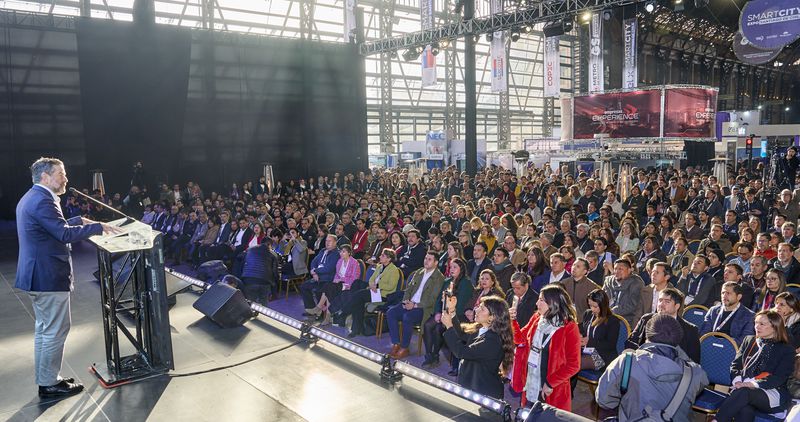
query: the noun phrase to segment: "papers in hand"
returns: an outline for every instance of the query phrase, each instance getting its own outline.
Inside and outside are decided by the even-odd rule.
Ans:
[[[371,302],[382,302],[383,300],[381,296],[380,291],[379,289],[374,290],[376,291],[370,290],[371,300]]]
[[[136,221],[123,225],[127,220],[123,218],[106,223],[122,230],[120,233],[106,234],[93,236],[89,239],[98,246],[111,253],[148,249],[153,248],[153,241],[158,232],[153,230],[149,225]]]

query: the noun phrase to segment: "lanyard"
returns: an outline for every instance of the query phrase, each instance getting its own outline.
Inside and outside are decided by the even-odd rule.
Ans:
[[[720,308],[720,312],[717,316],[713,325],[713,330],[711,331],[717,331],[721,328],[725,326],[727,323],[733,316],[738,309],[740,305],[741,304],[737,304],[736,308],[730,312],[730,313],[720,325],[719,321],[723,312],[721,311],[725,308]]]
[[[694,292],[692,292],[690,296],[696,296],[699,292],[702,282],[702,273],[699,277],[699,280],[697,280],[696,289],[695,287]],[[695,276],[692,274],[690,277],[690,281],[689,285],[691,286],[691,282],[695,280]]]
[[[745,378],[745,373],[746,375],[748,369],[755,364],[760,355],[762,351],[764,346],[763,344],[759,344],[758,339],[756,339],[749,349],[747,353],[747,357],[744,359],[742,373],[742,378]],[[750,355],[754,346],[755,348],[757,345],[758,349],[754,355]]]

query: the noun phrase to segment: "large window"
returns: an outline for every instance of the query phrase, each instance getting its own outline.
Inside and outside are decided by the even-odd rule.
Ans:
[[[283,37],[300,37],[300,2],[290,0],[209,0],[204,2],[214,5],[213,18],[204,22],[202,0],[157,0],[155,4],[156,18],[159,23],[197,28],[212,27],[217,30]],[[393,140],[397,151],[403,141],[424,140],[426,131],[443,129],[445,116],[445,52],[437,56],[437,86],[421,89],[421,61],[405,62],[401,55],[392,62],[392,90]],[[539,27],[509,45],[509,105],[511,146],[525,138],[541,136],[544,111],[542,84],[544,39]],[[499,95],[491,93],[489,43],[482,37],[476,47],[478,110],[478,138],[486,140],[489,151],[497,150]],[[379,120],[381,75],[378,55],[365,58],[366,77],[368,140],[370,153],[380,153],[380,129]],[[330,42],[343,42],[343,0],[317,0],[314,9],[313,39]],[[20,0],[0,0],[0,8],[66,15],[80,15],[79,0],[28,1]],[[396,36],[420,30],[419,0],[396,0],[392,34]],[[133,0],[91,0],[91,15],[96,18],[131,21]],[[367,40],[379,39],[379,13],[385,3],[375,0],[363,0],[358,3],[363,10]],[[463,43],[457,43],[456,71],[457,133],[463,135],[464,86],[463,81]],[[562,90],[568,92],[573,89],[573,40],[565,39],[561,42]],[[453,5],[443,0],[436,0],[437,24],[444,24],[444,9]],[[487,0],[478,0],[476,15],[485,16],[489,9]],[[556,106],[555,126],[560,125]]]

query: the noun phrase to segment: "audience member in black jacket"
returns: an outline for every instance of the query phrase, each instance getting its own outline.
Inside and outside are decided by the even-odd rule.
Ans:
[[[784,321],[789,337],[789,342],[796,352],[800,353],[800,301],[790,292],[783,292],[776,297],[775,304],[775,310],[780,314]]]
[[[731,376],[733,380],[733,391],[722,403],[716,417],[717,422],[727,422],[735,419],[738,422],[754,421],[755,412],[775,413],[784,410],[790,399],[786,384],[794,370],[794,350],[790,344],[787,332],[781,315],[773,310],[768,310],[756,313],[755,326],[756,335],[746,337],[731,365]]]
[[[659,314],[667,314],[677,319],[683,330],[683,337],[678,346],[696,363],[700,362],[700,352],[699,333],[697,327],[683,319],[678,314],[682,307],[683,303],[683,294],[678,290],[674,288],[665,288],[659,295],[657,309]],[[626,343],[626,347],[637,349],[646,342],[646,326],[648,322],[656,313],[650,313],[642,316]]]
[[[515,272],[511,278],[511,287],[506,294],[506,300],[510,308],[516,305],[517,312],[516,317],[518,323],[522,328],[526,325],[537,310],[536,302],[538,301],[539,294],[530,287],[531,279],[525,272]]]
[[[514,356],[513,332],[506,302],[498,297],[489,296],[482,299],[475,315],[476,323],[462,326],[455,315],[457,298],[451,296],[447,301],[447,312],[442,314],[441,321],[447,329],[444,334],[447,345],[454,355],[462,360],[458,376],[459,384],[478,393],[501,399],[504,397],[504,388],[501,371],[506,374],[510,371]]]
[[[247,249],[245,256],[241,277],[243,284],[243,292],[246,298],[257,303],[266,304],[271,293],[277,284],[280,278],[278,267],[280,259],[273,250],[272,245],[272,241],[269,236],[265,236],[261,244]]]
[[[588,308],[584,314],[580,327],[582,344],[581,369],[602,370],[618,356],[617,344],[620,332],[621,321],[612,313],[606,293],[601,289],[596,289],[587,296]]]

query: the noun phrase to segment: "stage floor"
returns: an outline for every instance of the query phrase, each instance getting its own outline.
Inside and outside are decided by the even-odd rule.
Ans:
[[[160,377],[108,390],[103,389],[86,369],[94,362],[104,362],[104,348],[99,300],[99,288],[92,275],[96,268],[95,255],[87,245],[77,245],[73,254],[76,280],[72,303],[72,330],[68,339],[62,375],[76,377],[87,389],[82,393],[61,401],[39,400],[33,374],[33,318],[29,297],[13,288],[17,252],[5,248],[0,257],[0,359],[0,420],[23,421],[27,420],[134,421],[148,420],[257,421],[435,421],[448,420],[465,421],[480,420],[476,406],[407,378],[399,386],[389,386],[379,381],[379,366],[320,343],[311,348],[302,344],[238,367],[200,375],[178,378]],[[288,344],[297,339],[297,333],[261,317],[234,329],[221,329],[205,318],[191,306],[197,297],[196,293],[184,293],[177,296],[177,305],[170,310],[176,374],[203,370],[239,362]]]
[[[15,240],[7,238],[0,253],[0,375],[0,420],[118,421],[169,420],[230,421],[252,420],[259,421],[474,421],[491,419],[478,414],[478,406],[408,378],[394,386],[381,383],[378,365],[321,342],[313,347],[301,344],[237,367],[194,376],[173,378],[164,376],[108,390],[102,388],[87,369],[93,362],[101,363],[105,360],[98,284],[92,274],[97,268],[95,251],[87,244],[75,244],[73,253],[76,282],[72,298],[72,330],[68,339],[62,375],[75,377],[86,386],[85,392],[61,401],[38,399],[33,370],[33,316],[28,295],[13,288],[16,260]],[[200,371],[236,363],[289,344],[297,339],[299,332],[261,316],[236,329],[220,329],[191,306],[199,295],[189,292],[177,295],[177,305],[170,310],[176,374]],[[299,297],[294,292],[289,298],[270,302],[270,307],[299,319],[303,308]],[[586,385],[579,383],[573,402],[574,412],[590,417],[591,395]],[[387,332],[380,341],[373,337],[357,337],[355,341],[380,352],[387,352],[392,346]],[[449,367],[444,361],[433,373],[446,378]],[[520,398],[507,392],[506,399],[515,408]],[[413,353],[408,362],[418,366],[423,358]],[[340,336],[345,330],[335,326],[327,328]],[[412,352],[416,352],[416,337],[412,342]]]

